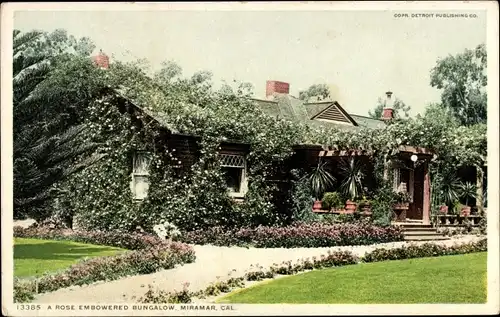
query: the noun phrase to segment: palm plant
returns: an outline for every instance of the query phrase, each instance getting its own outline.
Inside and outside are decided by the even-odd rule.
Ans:
[[[363,166],[360,161],[354,158],[350,158],[350,159],[342,161],[340,167],[340,172],[343,177],[340,188],[343,194],[353,200],[360,196],[363,190],[363,186],[362,182],[365,176]]]
[[[312,191],[317,201],[321,199],[324,192],[336,182],[335,178],[326,170],[327,162],[321,162],[321,160],[318,164],[311,172],[308,176],[308,180]]]
[[[459,200],[462,187],[462,183],[458,177],[453,173],[447,173],[442,176],[440,190],[441,198],[446,205],[449,206],[453,205],[457,200]]]
[[[477,188],[474,184],[470,182],[466,182],[461,186],[461,190],[460,193],[462,198],[465,198],[465,205],[468,206],[469,198],[473,199],[476,198],[476,194]]]
[[[16,30],[13,35],[13,124],[14,206],[14,218],[22,218],[28,216],[38,220],[45,218],[51,213],[47,205],[54,196],[54,185],[85,166],[90,161],[82,160],[80,164],[74,164],[75,160],[83,154],[88,153],[95,148],[98,144],[83,143],[81,137],[86,128],[75,113],[76,105],[71,103],[74,99],[81,103],[81,98],[75,94],[65,85],[56,85],[48,79],[54,79],[55,65],[65,58],[57,59],[61,53],[60,48],[65,46],[64,40],[54,43],[46,39],[47,34],[38,31],[23,33]],[[74,77],[67,80],[82,84]]]

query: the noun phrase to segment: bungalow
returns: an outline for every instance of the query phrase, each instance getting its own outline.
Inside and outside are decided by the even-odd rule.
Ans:
[[[304,123],[313,126],[330,126],[351,131],[361,128],[383,129],[387,121],[393,118],[392,92],[386,92],[386,102],[382,118],[375,119],[349,113],[336,101],[305,102],[289,95],[289,84],[277,81],[267,81],[266,99],[251,99],[266,113],[277,118]],[[399,221],[414,220],[426,224],[430,224],[430,187],[429,162],[433,155],[429,150],[410,146],[401,146],[397,155],[397,164],[386,165],[393,170],[393,191],[407,193],[409,198],[408,203],[397,216]],[[121,91],[110,91],[116,98],[120,111],[130,113],[133,117],[142,116],[155,123],[159,130],[157,142],[170,151],[175,151],[180,164],[176,167],[180,173],[195,162],[200,152],[197,136],[181,134],[163,118],[161,113],[157,113],[127,97]],[[283,168],[288,171],[294,168],[308,169],[317,165],[320,160],[329,162],[330,169],[334,172],[344,158],[356,158],[369,170],[374,167],[370,164],[371,153],[367,151],[340,151],[317,144],[297,144],[293,156]],[[225,176],[230,196],[237,200],[243,200],[248,189],[246,155],[251,147],[247,144],[228,140],[220,145],[221,167],[226,171]],[[150,160],[147,152],[135,152],[132,160],[130,188],[135,199],[140,200],[147,196],[149,185],[148,165]],[[102,53],[93,60],[97,65],[103,68],[109,67],[109,59]],[[372,173],[368,172],[366,182],[373,184]],[[137,119],[137,125],[142,124]]]
[[[349,113],[342,107],[338,101],[328,101],[306,102],[289,95],[289,83],[275,81],[268,81],[266,87],[266,99],[253,99],[267,114],[280,118],[305,123],[312,126],[334,127],[350,131],[354,131],[363,127],[371,129],[383,129],[387,121],[393,118],[393,107],[392,92],[386,92],[385,108],[383,110],[382,118],[377,119]],[[409,203],[401,206],[401,210],[397,210],[397,220],[401,221],[412,220],[421,221],[425,224],[430,224],[430,186],[429,163],[433,156],[432,152],[427,149],[409,146],[401,146],[398,154],[393,160],[393,164],[387,167],[393,170],[393,191],[407,193],[409,197]],[[341,162],[347,158],[354,158],[364,165],[366,178],[363,182],[369,186],[374,183],[373,174],[373,167],[370,160],[373,152],[356,150],[350,151],[340,151],[315,144],[302,144],[295,147],[295,153],[290,167],[295,168],[301,167],[307,169],[318,165],[320,160],[327,162],[334,175],[338,170]],[[388,169],[384,175],[389,175]]]

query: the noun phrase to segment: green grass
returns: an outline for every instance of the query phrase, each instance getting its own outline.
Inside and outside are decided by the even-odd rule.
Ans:
[[[55,272],[67,268],[86,257],[110,256],[126,250],[119,248],[66,241],[48,240],[34,239],[14,238],[14,276],[19,277],[23,277],[38,276],[47,273]]]
[[[238,290],[220,299],[218,303],[259,303],[263,304],[280,303],[343,304],[381,304],[468,303],[486,303],[486,266],[487,252],[470,254],[370,263],[319,270],[260,283],[248,288]]]

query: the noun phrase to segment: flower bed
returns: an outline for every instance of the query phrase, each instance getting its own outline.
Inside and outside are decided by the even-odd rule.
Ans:
[[[56,240],[67,240],[77,242],[112,246],[132,250],[138,250],[164,243],[164,241],[157,237],[152,235],[135,233],[134,234],[117,232],[93,231],[74,231],[70,229],[51,229],[47,227],[41,227],[33,226],[26,228],[16,226],[14,229],[14,237],[25,238],[32,238]]]
[[[188,243],[199,244],[209,244],[226,246],[233,245],[243,245],[264,248],[282,247],[286,248],[303,247],[323,247],[353,245],[364,245],[400,241],[404,240],[402,228],[394,226],[382,227],[366,224],[333,224],[315,223],[311,224],[301,223],[296,224],[284,227],[266,227],[262,226],[255,228],[245,228],[237,230],[226,230],[216,227],[209,230],[201,230],[189,232],[183,235],[183,241]]]
[[[172,292],[167,292],[160,290],[154,290],[150,285],[148,290],[143,297],[138,300],[142,303],[191,303],[194,298],[205,298],[208,296],[216,296],[222,293],[228,293],[237,288],[245,287],[245,281],[260,281],[266,279],[271,279],[279,275],[291,275],[310,270],[357,264],[363,262],[372,262],[390,260],[462,254],[487,251],[487,240],[483,239],[479,241],[453,245],[454,246],[445,246],[432,243],[427,243],[420,245],[413,245],[390,249],[376,249],[371,252],[367,252],[363,257],[358,257],[351,252],[347,251],[329,251],[326,255],[298,260],[294,265],[291,261],[283,262],[279,265],[275,264],[267,270],[260,266],[255,270],[247,272],[243,277],[230,277],[224,281],[216,281],[203,290],[192,292],[188,290],[188,284],[184,284],[182,291]]]
[[[51,230],[44,228],[15,228],[14,233],[15,237],[61,240],[67,240],[126,248],[133,250],[119,255],[95,258],[81,261],[62,272],[28,280],[14,279],[14,301],[27,301],[33,299],[35,294],[53,291],[75,285],[82,285],[104,280],[114,280],[126,276],[153,273],[162,269],[170,269],[179,264],[190,263],[194,261],[196,257],[193,249],[188,245],[178,242],[168,243],[154,236],[138,234],[127,234],[104,232],[90,232],[63,230]]]
[[[427,257],[462,254],[487,251],[487,240],[485,239],[479,240],[481,241],[462,244],[458,245],[446,246],[436,244],[428,243],[419,246],[417,245],[404,246],[399,248],[389,249],[376,249],[371,252],[366,254],[362,259],[363,262],[375,262],[389,260],[407,259],[414,258]]]

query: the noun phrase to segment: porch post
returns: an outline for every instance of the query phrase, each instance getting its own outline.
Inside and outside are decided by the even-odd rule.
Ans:
[[[476,197],[476,204],[479,214],[482,214],[484,210],[483,201],[483,185],[484,173],[481,167],[480,166],[476,166],[476,184],[477,188]]]
[[[389,163],[387,154],[385,154],[384,157],[384,164],[383,177],[386,182],[388,179],[388,172],[389,172],[388,170],[389,166],[388,168]]]
[[[430,211],[431,207],[430,196],[430,186],[431,182],[430,181],[429,164],[427,161],[424,166],[424,174],[423,195],[423,223],[426,224],[430,224]]]

